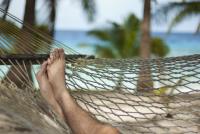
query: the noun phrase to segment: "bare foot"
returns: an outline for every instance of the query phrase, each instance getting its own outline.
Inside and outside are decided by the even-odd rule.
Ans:
[[[49,81],[52,86],[55,98],[61,107],[63,111],[65,121],[69,126],[72,130],[73,133],[79,134],[83,133],[108,134],[118,134],[118,130],[108,125],[104,125],[99,122],[93,118],[84,110],[80,107],[70,95],[66,89],[65,86],[65,71],[64,73],[65,67],[65,60],[64,53],[63,49],[55,49],[48,60],[47,72]]]
[[[47,76],[47,61],[45,61],[41,66],[41,68],[37,74],[36,75],[37,80],[39,84],[40,90],[41,93],[44,98],[47,102],[53,109],[53,110],[63,117],[63,114],[61,109],[55,98],[54,93],[53,95],[53,90]]]
[[[53,91],[56,98],[59,98],[63,93],[67,91],[65,87],[65,61],[64,50],[62,49],[56,49],[50,54],[50,58],[48,60],[48,64],[47,68],[48,78],[53,88]]]

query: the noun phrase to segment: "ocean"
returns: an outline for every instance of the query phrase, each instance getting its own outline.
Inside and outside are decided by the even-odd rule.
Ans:
[[[153,37],[159,37],[163,39],[166,42],[170,49],[170,53],[166,56],[168,57],[172,57],[179,56],[196,54],[200,54],[200,34],[186,33],[174,33],[168,34],[160,32],[151,33]],[[82,54],[93,55],[95,55],[94,49],[95,48],[84,45],[85,44],[92,44],[94,45],[101,42],[100,41],[94,37],[87,35],[87,32],[85,31],[56,31],[55,35],[55,39],[65,44],[66,44],[66,46],[70,47],[76,51]]]

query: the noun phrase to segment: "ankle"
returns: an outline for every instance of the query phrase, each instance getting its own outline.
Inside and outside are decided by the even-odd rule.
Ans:
[[[100,127],[96,134],[103,134],[101,133],[106,134],[120,134],[119,130],[109,125],[104,125]]]
[[[55,97],[57,101],[62,101],[63,99],[64,98],[69,96],[69,94],[65,87],[61,87],[63,88],[58,92],[55,92]]]
[[[56,89],[61,88],[65,88],[65,79],[64,78],[62,79],[49,79],[49,81],[53,87],[54,88]]]

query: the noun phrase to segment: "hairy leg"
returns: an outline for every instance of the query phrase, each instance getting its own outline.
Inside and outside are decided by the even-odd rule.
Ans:
[[[118,130],[110,125],[104,124],[91,117],[88,113],[79,106],[70,95],[68,91],[65,87],[65,76],[64,72],[65,66],[65,60],[64,53],[63,49],[56,49],[51,55],[49,59],[48,60],[48,77],[51,84],[52,85],[54,94],[57,101],[60,105],[63,111],[66,123],[69,125],[72,130],[73,134],[119,134]]]
[[[36,75],[36,78],[39,84],[41,94],[47,102],[49,105],[50,103],[50,105],[55,112],[61,116],[62,119],[63,117],[63,115],[62,110],[59,105],[54,96],[52,87],[51,86],[47,76],[47,61],[45,61],[41,66],[40,70],[39,71]]]

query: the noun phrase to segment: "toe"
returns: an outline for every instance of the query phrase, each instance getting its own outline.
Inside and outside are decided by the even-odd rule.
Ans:
[[[59,56],[61,59],[65,59],[64,50],[63,49],[59,49]]]
[[[39,78],[43,75],[44,75],[45,71],[46,73],[47,67],[47,61],[44,61],[40,68],[40,69],[36,75],[38,79]]]
[[[50,65],[53,61],[54,59],[54,52],[55,51],[51,52],[48,60],[50,61]]]
[[[59,57],[59,49],[55,49],[55,59],[58,59]]]
[[[52,57],[54,58],[51,59],[55,60],[56,56],[56,49],[54,49],[52,53]]]
[[[48,58],[47,63],[50,65],[52,62],[51,58]]]
[[[39,81],[41,77],[41,70],[39,70],[36,74],[36,79]]]
[[[41,66],[41,70],[42,72],[46,72],[47,68],[48,61],[44,61],[42,65]]]

